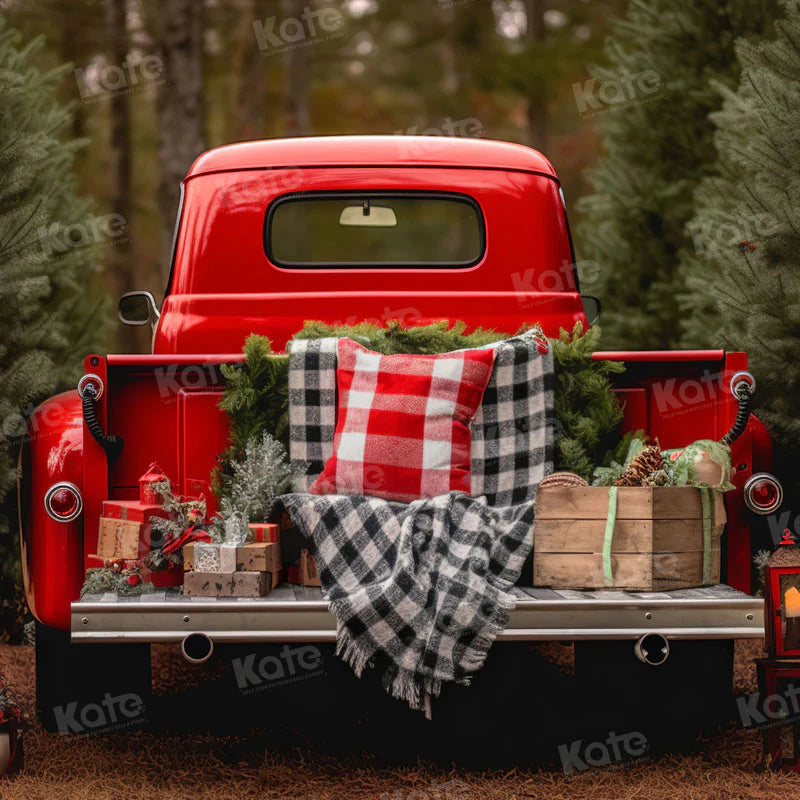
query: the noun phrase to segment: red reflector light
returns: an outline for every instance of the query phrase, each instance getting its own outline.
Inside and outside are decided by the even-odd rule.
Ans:
[[[78,489],[74,484],[67,482],[59,482],[49,488],[45,496],[45,508],[49,516],[56,521],[67,522],[74,520],[82,512],[82,498]]]
[[[78,499],[75,493],[65,488],[61,488],[54,492],[50,501],[51,508],[56,515],[60,517],[68,517],[75,511],[78,505]]]
[[[772,483],[763,479],[755,485],[752,490],[753,501],[760,507],[770,507],[774,504],[779,494],[777,487]]]
[[[747,506],[756,513],[763,514],[768,514],[774,511],[781,505],[783,497],[782,485],[773,476],[766,473],[759,473],[750,477],[744,487],[744,496]]]

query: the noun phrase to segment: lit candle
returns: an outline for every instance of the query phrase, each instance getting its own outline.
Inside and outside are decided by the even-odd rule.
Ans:
[[[795,587],[791,587],[784,594],[783,600],[785,623],[784,646],[784,650],[796,650],[800,649],[800,591]]]
[[[796,617],[800,616],[800,592],[796,587],[792,587],[784,593],[784,609],[786,617]]]

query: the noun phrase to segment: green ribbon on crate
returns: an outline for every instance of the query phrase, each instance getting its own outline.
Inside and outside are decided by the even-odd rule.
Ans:
[[[606,585],[613,586],[614,582],[611,560],[611,551],[613,540],[614,529],[616,520],[618,487],[610,486],[608,493],[608,510],[604,535],[602,554],[604,576]]]
[[[614,582],[611,558],[611,552],[617,512],[618,487],[610,486],[608,493],[608,509],[603,543],[602,556],[604,577],[606,585],[613,586]],[[703,546],[703,585],[711,584],[711,561],[713,510],[710,488],[700,488],[702,516]]]
[[[712,521],[713,509],[711,500],[710,489],[706,488],[700,488],[702,515],[703,541],[703,584],[707,585],[711,583],[711,556],[712,534]]]

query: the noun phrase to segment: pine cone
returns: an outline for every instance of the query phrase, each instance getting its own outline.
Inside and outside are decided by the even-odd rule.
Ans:
[[[664,468],[664,463],[658,446],[648,446],[632,459],[622,476],[614,482],[614,486],[643,486],[651,474]]]

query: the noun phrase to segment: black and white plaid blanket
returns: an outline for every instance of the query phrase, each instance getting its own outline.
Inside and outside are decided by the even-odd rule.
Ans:
[[[446,681],[465,683],[482,665],[491,644],[505,625],[515,602],[511,590],[532,547],[533,500],[536,486],[552,469],[553,415],[553,365],[551,352],[540,352],[541,332],[533,331],[493,344],[497,351],[491,379],[471,428],[472,497],[454,493],[403,504],[374,497],[294,494],[281,498],[297,526],[313,545],[322,583],[338,623],[338,651],[360,675],[365,666],[381,656],[389,665],[384,676],[388,691],[422,709]],[[293,462],[307,464],[306,489],[322,470],[333,449],[336,409],[336,338],[293,341],[290,346],[289,398],[290,406],[290,455]]]
[[[308,489],[319,474],[323,471],[325,463],[332,454],[336,417],[336,388],[337,338],[295,339],[289,342],[290,361],[288,382],[290,458],[292,464],[306,468],[305,478],[300,480],[298,488]]]
[[[554,423],[553,412],[553,365],[551,352],[540,353],[536,342],[546,341],[539,331],[533,330],[487,346],[497,350],[491,377],[480,406],[471,424],[471,493],[473,497],[485,496],[490,505],[507,505],[532,499],[537,485],[551,471]],[[332,455],[336,415],[336,386],[337,338],[290,341],[289,395],[290,457],[293,464],[305,464],[307,469],[303,488],[307,489],[323,469],[326,461]]]
[[[314,545],[316,564],[337,625],[337,651],[360,676],[364,668],[380,656],[388,663],[383,679],[386,690],[414,708],[429,711],[429,698],[438,695],[443,682],[468,683],[471,675],[481,668],[494,638],[504,629],[516,602],[511,590],[532,548],[533,500],[507,507],[489,507],[485,500],[455,492],[406,504],[365,496],[289,494],[280,498],[296,525]]]

